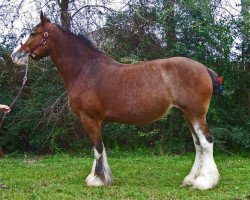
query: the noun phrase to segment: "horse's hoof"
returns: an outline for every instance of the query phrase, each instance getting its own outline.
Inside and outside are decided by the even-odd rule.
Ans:
[[[198,176],[193,185],[193,188],[196,189],[203,190],[210,189],[214,186],[210,184],[205,177],[201,176]]]
[[[111,185],[112,183],[112,179],[104,180],[103,180],[99,177],[95,175],[91,174],[86,178],[87,187],[88,186],[104,186]]]
[[[94,175],[90,174],[86,179],[86,182],[88,186],[101,186],[105,185],[104,182],[100,179],[101,178]]]
[[[180,185],[184,187],[187,186],[192,186],[193,185],[195,180],[195,176],[191,175],[187,175],[184,179],[182,185]]]
[[[219,180],[219,173],[213,173],[215,174],[211,174],[207,176],[205,176],[201,175],[196,178],[193,184],[193,188],[203,190],[211,189],[215,187],[218,184]]]

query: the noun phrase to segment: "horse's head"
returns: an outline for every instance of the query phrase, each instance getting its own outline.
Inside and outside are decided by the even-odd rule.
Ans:
[[[41,21],[31,32],[31,33],[24,38],[22,40],[18,45],[19,46],[15,47],[11,55],[11,57],[14,63],[21,65],[25,65],[27,62],[29,57],[36,60],[40,59],[40,58],[48,56],[49,52],[48,39],[52,24],[48,18],[41,11],[41,13],[40,17]]]

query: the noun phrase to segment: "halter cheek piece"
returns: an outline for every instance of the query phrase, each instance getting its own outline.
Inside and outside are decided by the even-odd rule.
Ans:
[[[47,41],[49,34],[52,24],[51,22],[47,30],[47,32],[46,30],[43,34],[43,39],[41,41],[41,43],[40,43],[29,50],[25,44],[24,44],[21,42],[20,41],[21,48],[23,51],[31,55],[33,54],[33,52],[42,46],[44,46],[44,49],[47,49],[47,45],[46,47]]]

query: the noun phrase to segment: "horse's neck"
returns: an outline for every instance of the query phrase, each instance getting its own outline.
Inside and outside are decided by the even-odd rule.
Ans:
[[[93,48],[89,47],[85,45],[81,41],[77,41],[77,39],[72,37],[73,36],[68,36],[63,33],[60,33],[60,30],[58,30],[56,35],[52,38],[53,42],[52,48],[50,50],[50,56],[53,62],[56,66],[64,81],[67,88],[68,88],[70,84],[74,81],[77,75],[83,70],[84,70],[83,67],[89,60],[93,59],[102,53],[97,51]]]

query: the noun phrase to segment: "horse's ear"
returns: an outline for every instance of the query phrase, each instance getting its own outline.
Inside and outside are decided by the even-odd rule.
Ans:
[[[50,21],[42,11],[40,13],[40,18],[42,26],[43,25],[47,22],[51,22]]]

